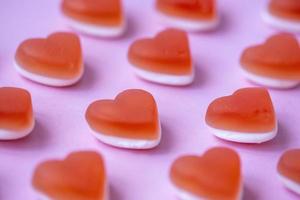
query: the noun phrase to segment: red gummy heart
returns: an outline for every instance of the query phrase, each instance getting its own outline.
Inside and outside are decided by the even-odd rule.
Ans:
[[[300,184],[300,149],[292,149],[287,151],[281,156],[277,166],[277,171],[278,169],[279,174],[299,184]]]
[[[263,133],[268,132],[274,130],[276,123],[276,119],[274,110],[272,102],[269,94],[267,90],[262,88],[244,88],[238,90],[231,95],[219,98],[213,101],[209,106],[207,110],[206,117],[206,123],[210,126],[217,129],[251,133]]]
[[[156,8],[161,12],[175,17],[181,17],[196,20],[200,19],[201,20],[209,20],[216,17],[216,5],[215,0],[157,0],[156,4]]]
[[[15,59],[18,65],[22,68],[32,73],[44,76],[55,78],[66,79],[70,79],[78,76],[82,73],[83,67],[83,61],[81,48],[80,41],[77,35],[72,33],[68,33],[58,32],[50,35],[45,39],[38,38],[26,40],[20,44],[16,52]]]
[[[25,90],[20,88],[7,87],[3,87],[1,88],[0,89],[0,129],[11,130],[16,131],[26,129],[32,124],[33,118],[33,112],[32,107],[31,96],[29,92]]]
[[[184,156],[177,159],[172,165],[170,173],[171,179],[174,185],[179,189],[189,193],[202,199],[234,200],[239,199],[242,182],[240,162],[238,154],[229,148],[217,147],[211,149],[206,152],[201,157],[197,156]]]
[[[90,104],[86,112],[86,119],[93,130],[94,130],[100,134],[104,134],[110,136],[133,139],[137,139],[156,140],[159,136],[159,129],[160,125],[159,123],[157,107],[154,99],[152,95],[146,91],[134,89],[124,91],[117,96],[114,100],[99,100],[94,102]]]
[[[282,34],[277,34],[271,37],[263,44],[250,47],[244,50],[240,60],[242,67],[246,70],[253,73],[260,75],[281,79],[293,79],[300,80],[300,49],[299,44],[297,40],[293,35],[285,33],[280,33]]]
[[[190,52],[188,39],[187,34],[183,31],[175,29],[167,29],[157,34],[154,38],[148,39],[140,39],[134,42],[130,47],[128,54],[128,58],[131,63],[137,67],[142,69],[159,73],[172,74],[179,75],[186,74],[190,74],[192,71],[192,62]]]
[[[32,183],[35,189],[48,197],[52,199],[59,200],[105,200],[107,181],[104,164],[102,158],[98,153],[90,151],[84,151],[80,152],[76,152],[72,153],[67,157],[63,160],[52,160],[44,162],[38,165],[34,173]]]
[[[62,5],[62,10],[65,15],[73,19],[80,21],[84,23],[88,23],[97,25],[114,26],[118,26],[122,23],[123,19],[122,6],[120,0],[63,0]]]
[[[282,17],[291,20],[295,20],[299,21],[300,19],[300,1],[298,0],[271,0],[269,4],[269,11],[275,16]]]

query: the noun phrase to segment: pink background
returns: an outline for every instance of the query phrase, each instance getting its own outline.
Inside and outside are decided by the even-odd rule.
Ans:
[[[244,200],[265,199],[297,199],[296,195],[286,190],[276,178],[276,163],[281,153],[288,148],[299,147],[300,139],[299,87],[288,91],[270,90],[279,119],[279,132],[277,137],[272,141],[259,145],[234,144],[220,140],[211,135],[205,126],[204,117],[207,106],[214,98],[229,94],[241,87],[254,86],[242,77],[239,71],[239,56],[244,47],[255,43],[259,43],[275,32],[262,22],[259,14],[266,1],[256,0],[218,0],[223,22],[215,32],[190,34],[191,48],[196,66],[196,80],[191,86],[178,88],[158,85],[145,82],[134,76],[126,58],[128,46],[136,38],[153,35],[164,28],[154,16],[153,1],[143,0],[123,0],[129,21],[129,31],[120,39],[103,39],[81,36],[86,65],[86,71],[82,80],[77,85],[67,88],[52,88],[37,84],[20,77],[12,66],[15,49],[22,40],[33,37],[44,37],[55,31],[67,30],[59,11],[59,0],[44,1],[38,0],[2,0],[0,10],[0,86],[17,86],[25,88],[31,91],[37,124],[30,137],[16,141],[0,142],[0,200],[36,199],[36,195],[31,186],[32,172],[37,163],[50,158],[62,158],[74,150],[91,149],[101,152],[105,157],[111,189],[111,200],[168,200],[175,199],[168,177],[169,167],[175,158],[186,153],[201,155],[207,148],[220,145],[232,147],[239,152],[242,160],[245,187]],[[155,149],[147,151],[122,150],[102,144],[93,137],[84,118],[85,108],[94,100],[104,98],[112,98],[123,90],[130,88],[142,88],[152,93],[157,100],[163,129],[162,143]]]

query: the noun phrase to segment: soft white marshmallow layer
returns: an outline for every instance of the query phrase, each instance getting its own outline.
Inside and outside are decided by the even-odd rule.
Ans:
[[[299,22],[282,18],[272,15],[268,10],[268,8],[265,8],[262,12],[261,16],[262,16],[263,21],[273,27],[284,31],[295,32],[300,32],[300,20]]]
[[[126,21],[124,18],[124,22],[119,26],[111,27],[113,26],[108,26],[94,25],[86,23],[81,22],[70,18],[65,16],[65,18],[66,24],[67,24],[72,28],[86,34],[101,37],[118,37],[122,35],[125,31],[126,27]]]
[[[56,199],[52,199],[40,192],[36,190],[35,190],[37,198],[37,200],[54,200]],[[107,182],[105,185],[105,190],[104,199],[102,200],[110,200],[109,189],[109,185]]]
[[[300,80],[292,80],[278,79],[262,76],[252,73],[244,69],[242,69],[242,72],[245,77],[251,81],[260,85],[261,85],[273,88],[286,89],[292,88],[297,86],[300,82]]]
[[[135,74],[144,79],[148,81],[149,81],[161,84],[178,86],[187,85],[192,83],[194,79],[195,74],[194,72],[194,68],[192,68],[192,70],[191,74],[183,75],[176,75],[164,74],[160,73],[152,72],[138,68],[139,67],[133,67]]]
[[[28,127],[24,129],[16,131],[4,129],[0,129],[0,140],[13,140],[22,138],[30,134],[34,128],[35,124],[34,116],[32,120],[32,121]]]
[[[277,134],[278,129],[277,122],[275,127],[272,131],[263,133],[257,133],[232,131],[225,130],[219,129],[214,128],[208,125],[208,127],[210,130],[215,136],[225,140],[242,143],[262,143],[270,140],[274,138]]]
[[[177,187],[173,185],[173,187],[175,191],[176,196],[181,200],[209,200],[209,199],[201,197],[198,197],[191,193],[184,190],[180,189]],[[242,200],[243,192],[243,185],[241,184],[238,197],[236,200]]]
[[[282,175],[278,173],[278,177],[281,182],[282,182],[285,187],[294,192],[300,195],[300,184]]]
[[[220,21],[218,16],[215,18],[211,20],[190,20],[172,16],[169,16],[160,12],[157,11],[157,17],[159,21],[160,21],[164,24],[172,27],[182,29],[188,31],[194,32],[203,31],[208,31],[214,29],[218,26],[219,22]]]
[[[92,135],[102,142],[109,145],[121,148],[134,149],[150,149],[155,147],[160,143],[161,137],[161,127],[159,127],[158,134],[158,138],[155,140],[151,140],[133,139],[123,138],[115,136],[110,136],[97,132],[92,129],[91,128],[92,134]]]
[[[43,76],[41,75],[32,73],[28,71],[23,68],[16,62],[14,62],[14,65],[17,72],[24,77],[35,82],[50,86],[60,87],[69,86],[74,84],[80,80],[82,78],[84,71],[83,67],[82,66],[82,70],[78,76],[71,79],[61,79]]]

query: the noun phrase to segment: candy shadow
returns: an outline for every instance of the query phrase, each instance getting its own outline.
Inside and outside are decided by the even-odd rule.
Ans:
[[[255,191],[251,189],[246,185],[244,185],[243,192],[242,200],[250,200],[259,199],[257,195],[257,193],[255,193]]]
[[[49,136],[48,132],[42,124],[37,120],[36,120],[34,129],[33,130],[28,136],[20,139],[14,140],[0,141],[0,146],[6,149],[18,150],[22,149],[22,151],[27,149],[29,151],[33,149],[40,150],[45,147],[47,146],[49,139],[48,135]]]
[[[298,194],[295,192],[287,188],[283,185],[282,184],[283,189],[287,192],[290,197],[290,198],[295,199],[299,199],[299,194]]]
[[[163,124],[161,124],[161,133],[162,133],[161,137],[161,141],[159,145],[153,149],[148,151],[151,151],[151,153],[160,154],[162,154],[167,153],[172,151],[173,143],[172,132],[168,127]]]
[[[110,183],[109,186],[109,199],[112,200],[118,200],[122,199],[122,195],[121,194],[116,188],[116,186],[114,186],[114,185]]]
[[[81,79],[75,84],[71,86],[69,86],[69,88],[80,89],[84,90],[88,90],[92,88],[95,84],[98,81],[96,80],[101,80],[96,72],[97,71],[93,68],[97,66],[95,66],[88,63],[85,63],[85,68],[84,73]]]
[[[194,61],[194,71],[195,69],[194,74],[195,72],[194,81],[191,83],[192,84],[186,87],[193,88],[198,88],[202,86],[203,86],[206,81],[207,77],[207,75],[203,67],[203,65],[199,65],[198,63]]]
[[[127,17],[126,21],[127,23],[125,31],[119,38],[119,39],[123,39],[133,37],[136,35],[137,35],[139,28],[137,28],[137,24],[138,24],[135,16],[129,13],[127,13]]]
[[[226,10],[220,10],[220,20],[218,25],[214,31],[215,32],[217,33],[218,32],[224,33],[229,30],[231,29],[232,22],[229,18],[228,13],[227,14]]]

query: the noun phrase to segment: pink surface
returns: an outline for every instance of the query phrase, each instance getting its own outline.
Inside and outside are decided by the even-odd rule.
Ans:
[[[259,14],[266,1],[254,0],[219,0],[222,17],[222,24],[215,32],[194,34],[190,34],[191,47],[197,70],[195,83],[188,87],[171,87],[152,84],[141,80],[134,76],[126,58],[128,46],[136,38],[152,35],[163,28],[154,17],[153,1],[129,0],[124,1],[129,20],[129,30],[123,38],[108,40],[81,36],[86,65],[86,72],[81,82],[70,88],[51,88],[28,81],[18,75],[12,66],[15,49],[22,40],[32,37],[43,37],[52,32],[60,30],[67,30],[59,12],[59,0],[3,0],[0,10],[0,86],[18,86],[28,89],[32,95],[37,124],[35,129],[29,137],[18,141],[0,142],[0,200],[38,199],[31,187],[31,175],[36,164],[48,158],[61,158],[73,150],[92,149],[101,152],[105,158],[111,185],[111,200],[168,200],[175,199],[168,177],[168,172],[171,162],[178,156],[185,154],[200,154],[210,147],[220,145],[232,147],[239,152],[242,160],[245,185],[244,200],[263,199],[297,199],[297,196],[285,189],[276,177],[276,163],[281,153],[288,148],[299,147],[300,143],[300,106],[299,101],[300,87],[288,91],[270,90],[278,116],[279,124],[279,135],[272,141],[259,145],[247,145],[225,142],[212,136],[205,126],[204,117],[207,106],[214,98],[232,93],[235,89],[254,85],[244,80],[240,73],[238,59],[243,48],[250,44],[259,43],[275,31],[264,25]],[[85,109],[90,102],[100,98],[112,98],[126,88],[142,88],[152,93],[157,101],[163,128],[163,136],[161,144],[155,149],[148,151],[138,151],[122,150],[105,145],[94,139],[84,118]]]

